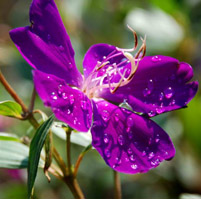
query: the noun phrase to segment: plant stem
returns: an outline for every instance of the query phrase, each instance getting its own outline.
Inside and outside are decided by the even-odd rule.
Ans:
[[[114,170],[113,169],[114,177],[114,198],[117,199],[121,199],[122,197],[121,190],[121,186],[119,173]]]
[[[82,154],[81,152],[76,162],[74,170],[74,175],[76,178],[78,170],[81,162],[84,156],[92,147],[91,143],[90,145],[87,146],[82,152]]]
[[[71,165],[71,145],[70,138],[72,129],[70,128],[69,127],[66,131],[66,148],[67,162],[68,170],[70,176],[72,172]]]
[[[70,176],[65,176],[63,179],[64,181],[67,185],[71,191],[74,197],[74,199],[85,199],[83,192],[82,192],[78,183],[76,179],[73,175],[68,175]]]
[[[2,84],[7,91],[18,104],[20,104],[20,106],[21,106],[24,113],[25,114],[29,112],[28,109],[24,103],[14,90],[7,81],[3,75],[1,71],[0,72],[0,80]]]

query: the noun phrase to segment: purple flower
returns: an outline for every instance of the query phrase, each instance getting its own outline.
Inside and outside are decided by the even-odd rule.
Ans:
[[[84,75],[83,77],[76,67],[74,59],[74,51],[71,44],[70,39],[64,27],[55,4],[53,0],[33,0],[30,10],[30,18],[31,26],[18,28],[11,31],[10,35],[18,49],[26,60],[35,70],[33,71],[34,83],[37,91],[46,106],[51,107],[55,115],[58,119],[63,121],[76,130],[86,132],[90,129],[92,134],[92,144],[100,154],[108,165],[117,171],[132,174],[140,172],[145,172],[152,168],[158,166],[161,161],[171,159],[175,153],[174,147],[169,137],[164,130],[160,128],[157,124],[148,118],[165,112],[185,107],[197,92],[198,82],[189,82],[193,76],[193,72],[190,65],[179,61],[173,58],[159,55],[155,56],[140,57],[145,47],[144,41],[141,49],[134,57],[128,52],[131,50],[120,49],[114,46],[106,44],[100,44],[94,45],[89,49],[84,58],[83,64],[84,70]],[[132,111],[117,105],[121,103],[130,105]],[[144,116],[139,116],[136,112],[143,113]]]

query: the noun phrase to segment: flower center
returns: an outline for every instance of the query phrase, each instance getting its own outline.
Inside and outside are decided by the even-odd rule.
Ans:
[[[84,83],[82,90],[89,98],[98,97],[100,92],[103,92],[104,89],[109,89],[112,94],[114,94],[118,89],[120,87],[127,85],[132,79],[138,67],[139,63],[140,60],[144,57],[146,50],[146,38],[142,40],[142,44],[140,48],[134,56],[129,52],[131,52],[136,50],[138,42],[136,32],[128,26],[128,27],[133,33],[135,41],[134,47],[131,49],[125,49],[117,48],[117,47],[110,53],[106,56],[103,56],[102,60],[101,61],[97,61],[97,63],[93,70],[87,78]]]

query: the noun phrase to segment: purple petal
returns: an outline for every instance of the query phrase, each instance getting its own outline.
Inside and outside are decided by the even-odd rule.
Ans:
[[[53,0],[33,0],[30,10],[30,18],[31,26],[13,29],[10,33],[11,38],[22,55],[29,64],[33,67],[43,72],[57,76],[65,80],[69,84],[80,87],[82,80],[82,76],[76,67],[74,59],[74,51],[71,44],[70,39],[65,29],[55,4]]]
[[[132,174],[142,172],[146,172],[150,169],[156,167],[164,160],[168,160],[172,158],[175,154],[175,150],[173,145],[169,137],[164,130],[151,120],[138,115],[131,112],[125,109],[121,108],[102,100],[93,102],[94,116],[94,122],[91,130],[92,134],[92,144],[100,154],[108,165],[115,170],[119,172],[127,173]]]
[[[45,105],[51,107],[56,117],[60,120],[67,123],[71,127],[79,131],[86,132],[88,131],[91,125],[92,119],[92,109],[91,102],[80,90],[70,87],[66,84],[64,80],[52,75],[50,75],[37,70],[33,71],[34,81],[35,87],[39,95],[43,101]]]
[[[93,70],[94,68],[97,64],[97,62],[101,62],[104,61],[105,58],[114,51],[116,50],[116,47],[108,44],[98,44],[91,46],[85,55],[83,62],[84,74],[85,78],[89,76]],[[111,63],[119,62],[124,57],[123,55],[121,56],[110,59]]]

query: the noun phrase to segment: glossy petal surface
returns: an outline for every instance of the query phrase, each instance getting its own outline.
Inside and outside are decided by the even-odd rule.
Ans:
[[[91,102],[80,90],[73,88],[69,87],[65,82],[65,81],[57,77],[36,70],[33,71],[34,81],[35,87],[39,95],[43,101],[45,105],[51,107],[56,117],[60,120],[66,123],[71,127],[79,131],[86,132],[88,131],[91,125],[92,119],[92,109]]]
[[[10,33],[11,38],[15,44],[22,55],[31,66],[41,71],[49,74],[53,74],[65,80],[69,84],[80,87],[82,80],[82,76],[76,67],[74,59],[74,51],[71,44],[70,39],[66,31],[62,22],[55,4],[53,0],[33,0],[30,10],[30,18],[31,26],[13,29]]]
[[[146,172],[150,169],[158,166],[163,160],[167,160],[172,158],[175,154],[175,150],[173,145],[169,137],[164,130],[160,128],[157,124],[152,121],[141,116],[135,114],[130,111],[121,108],[102,100],[93,102],[94,106],[94,122],[91,130],[92,134],[92,144],[100,154],[108,165],[115,170],[120,172],[132,174],[142,172]]]
[[[112,95],[109,89],[102,89],[98,95],[103,98],[113,102],[121,103],[125,100],[130,104],[134,111],[143,113],[147,114],[151,117],[161,113],[181,108],[186,106],[190,100],[194,97],[197,91],[198,87],[198,82],[192,82],[188,83],[193,76],[193,72],[192,68],[189,64],[181,62],[173,58],[159,55],[157,56],[148,56],[143,58],[140,62],[137,70],[131,82],[124,86],[117,89],[117,91]],[[91,47],[86,54],[83,64],[85,69],[85,76],[87,76],[93,69],[96,65],[98,61],[102,61],[104,56],[107,57],[111,52],[115,50],[114,46],[103,44],[98,44]],[[124,57],[122,56],[116,57],[110,60],[110,65],[117,63]],[[120,78],[119,74],[114,76],[111,82],[118,82]],[[124,64],[123,68],[127,68],[129,70],[131,64]],[[122,70],[122,64],[121,67]]]

